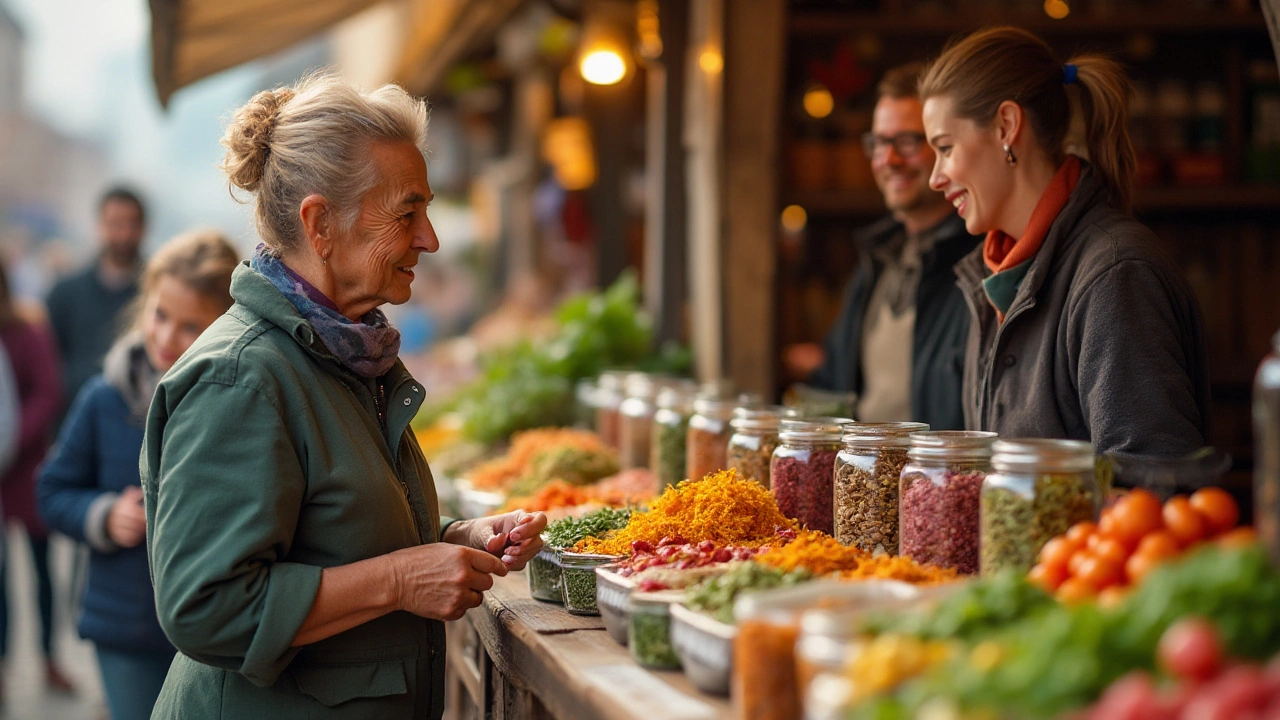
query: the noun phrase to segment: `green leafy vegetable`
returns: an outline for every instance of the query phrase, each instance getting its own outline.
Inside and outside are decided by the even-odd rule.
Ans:
[[[689,608],[707,614],[724,623],[733,624],[733,605],[736,598],[743,593],[796,585],[812,579],[812,574],[802,569],[789,572],[748,561],[736,564],[726,573],[703,582],[691,589],[687,604]]]
[[[606,533],[626,526],[630,519],[631,509],[604,508],[578,518],[565,518],[549,524],[542,535],[545,545],[554,548],[568,548],[587,537],[599,537]]]

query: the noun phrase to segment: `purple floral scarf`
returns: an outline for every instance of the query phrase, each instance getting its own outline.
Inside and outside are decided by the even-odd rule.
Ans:
[[[326,348],[346,367],[362,377],[375,378],[385,374],[392,368],[398,356],[401,339],[400,331],[390,325],[384,313],[379,308],[368,312],[358,322],[354,322],[340,313],[335,303],[267,250],[265,244],[259,244],[251,262],[251,267],[265,277],[288,299],[315,330]]]

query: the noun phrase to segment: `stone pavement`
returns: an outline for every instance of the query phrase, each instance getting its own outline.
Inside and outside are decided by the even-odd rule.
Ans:
[[[75,632],[70,589],[73,559],[78,549],[73,542],[62,536],[55,536],[51,544],[50,557],[55,585],[55,652],[62,668],[76,686],[76,694],[69,696],[48,692],[44,684],[44,669],[39,643],[39,626],[36,607],[36,590],[29,549],[20,530],[13,530],[8,534],[10,613],[9,656],[3,666],[3,697],[0,701],[0,720],[108,720],[96,661],[91,644],[80,639]]]

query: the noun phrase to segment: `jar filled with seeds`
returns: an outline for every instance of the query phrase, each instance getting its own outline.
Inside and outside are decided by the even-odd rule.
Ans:
[[[726,450],[731,431],[730,422],[737,404],[734,399],[721,397],[701,396],[694,401],[694,415],[690,418],[687,436],[687,453],[686,478],[697,482],[709,474],[726,469]]]
[[[566,610],[573,614],[586,615],[599,615],[596,599],[596,568],[619,560],[620,556],[562,552],[560,558],[562,573],[562,583],[563,603]]]
[[[773,453],[770,469],[772,491],[780,509],[784,515],[798,520],[810,529],[833,534],[833,477],[843,426],[851,422],[848,418],[824,417],[805,418],[783,418],[780,423],[779,437],[780,443]]]
[[[910,437],[907,464],[901,473],[899,507],[900,553],[920,563],[954,569],[963,574],[976,574],[979,569],[980,497],[982,484],[991,469],[992,444],[997,440],[997,433],[973,431],[914,432]]]
[[[676,484],[686,478],[687,462],[686,444],[693,401],[692,393],[683,385],[664,389],[658,393],[656,401],[657,409],[655,413],[651,433],[650,466],[657,478],[660,491],[667,486]]]
[[[625,371],[606,371],[598,378],[596,390],[593,394],[596,420],[595,429],[605,444],[617,450],[619,445],[620,406],[623,400],[624,381],[627,374]]]
[[[907,461],[907,450],[911,433],[928,431],[928,424],[912,422],[886,422],[882,423],[852,423],[845,427],[843,437],[844,446],[835,461],[834,482],[834,536],[842,544],[857,547],[869,553],[881,552],[896,555],[899,550],[899,484],[903,468]]]
[[[1094,476],[1094,454],[1090,443],[1069,440],[1020,439],[995,441],[993,448],[992,471],[984,480],[980,498],[980,571],[983,576],[993,575],[1009,567],[1024,573],[1033,566],[1041,549],[1048,540],[1063,533],[1075,523],[1095,520],[1101,499]]]
[[[656,410],[655,397],[658,387],[655,378],[643,373],[633,373],[628,375],[625,383],[625,398],[619,406],[619,464],[624,469],[647,468],[650,460],[652,426]]]
[[[791,411],[781,406],[738,407],[730,424],[733,432],[728,441],[726,453],[726,468],[736,469],[742,477],[754,480],[767,488],[771,487],[770,468],[773,453],[779,443],[778,435],[781,419]]]

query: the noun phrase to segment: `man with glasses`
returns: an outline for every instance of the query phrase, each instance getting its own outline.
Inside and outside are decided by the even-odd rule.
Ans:
[[[915,62],[889,70],[880,83],[871,131],[862,138],[876,181],[891,215],[856,234],[860,260],[845,295],[841,313],[826,339],[823,364],[809,377],[809,384],[823,389],[855,392],[858,396],[857,419],[864,421],[922,421],[937,429],[964,429],[961,384],[969,315],[952,267],[980,241],[966,232],[963,223],[942,195],[927,187],[936,156],[923,135],[922,106],[915,89],[924,65]]]

